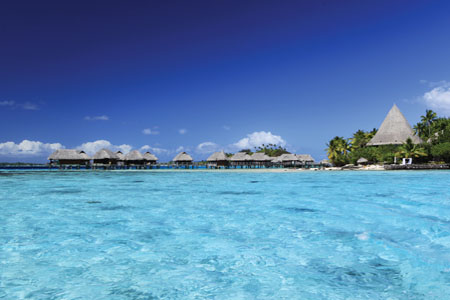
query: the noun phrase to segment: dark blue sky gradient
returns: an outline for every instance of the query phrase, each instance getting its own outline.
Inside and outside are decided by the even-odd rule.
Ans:
[[[138,148],[145,144],[173,150],[180,146],[193,148],[200,143],[210,141],[225,146],[233,143],[255,131],[270,131],[286,140],[290,149],[300,153],[310,153],[318,160],[324,157],[325,143],[335,135],[347,136],[358,129],[378,127],[393,103],[397,103],[410,122],[416,122],[426,108],[418,99],[429,88],[419,80],[437,81],[450,79],[450,2],[446,1],[103,1],[5,1],[0,4],[0,101],[29,102],[38,106],[39,110],[26,110],[16,106],[0,106],[0,143],[10,141],[18,143],[25,139],[50,143],[59,142],[70,148],[85,142],[105,139],[114,144],[129,144]],[[86,121],[85,116],[108,115],[109,121]],[[159,135],[142,135],[142,129],[158,126]],[[177,133],[180,128],[188,129],[184,136]]]

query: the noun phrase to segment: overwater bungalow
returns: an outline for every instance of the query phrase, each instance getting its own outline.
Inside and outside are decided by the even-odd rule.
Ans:
[[[95,164],[112,165],[116,165],[119,159],[118,155],[110,150],[105,148],[96,152],[93,157],[93,163]]]
[[[192,165],[193,161],[193,159],[190,155],[185,152],[181,152],[175,156],[172,161],[178,166],[182,166],[180,165],[187,166]]]
[[[268,167],[270,166],[272,162],[272,158],[265,154],[266,153],[261,153],[259,152],[257,153],[253,153],[251,157],[252,161],[252,163],[256,166],[260,167],[265,166],[263,167]]]
[[[118,151],[115,153],[118,158],[117,165],[119,165],[123,166],[125,163],[125,155],[120,151]]]
[[[414,132],[407,120],[396,105],[394,104],[382,123],[374,137],[367,143],[368,146],[391,145],[401,144],[405,143],[408,138],[412,140],[414,144],[418,144],[423,143],[420,137],[414,134]]]
[[[125,155],[125,161],[126,165],[133,165],[140,166],[144,165],[145,160],[144,159],[143,155],[137,150],[134,150]]]
[[[315,161],[313,157],[309,154],[296,154],[296,155],[299,160],[300,165],[305,166],[305,167],[309,165],[309,166],[314,165],[315,165]]]
[[[207,159],[208,167],[227,167],[229,164],[230,159],[227,156],[224,151],[219,151],[221,152],[215,152],[208,157]]]
[[[251,164],[252,160],[251,156],[246,153],[247,152],[239,152],[235,154],[230,158],[231,165],[235,167],[239,166],[242,167],[249,167]]]
[[[145,163],[150,165],[155,164],[158,160],[158,158],[154,155],[148,151],[143,155],[143,156]]]
[[[299,164],[299,158],[294,154],[287,153],[280,155],[279,160],[280,158],[281,164],[285,167],[294,167]]]
[[[325,167],[331,167],[332,165],[329,160],[325,159],[324,159],[320,161],[320,165],[324,166]]]
[[[60,165],[89,165],[90,163],[91,158],[82,150],[72,149],[59,149],[52,153],[48,158],[49,161],[50,159],[50,164],[52,164],[56,163]]]
[[[273,157],[271,161],[272,165],[275,166],[279,167],[283,165],[282,164],[281,157],[279,156],[275,157]]]

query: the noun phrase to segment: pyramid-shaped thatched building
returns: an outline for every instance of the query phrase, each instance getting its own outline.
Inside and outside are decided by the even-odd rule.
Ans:
[[[418,144],[423,142],[419,137],[415,135],[413,130],[408,122],[395,103],[389,112],[375,135],[367,144],[369,146],[387,145],[394,144],[404,144],[409,137],[414,142],[412,143]]]

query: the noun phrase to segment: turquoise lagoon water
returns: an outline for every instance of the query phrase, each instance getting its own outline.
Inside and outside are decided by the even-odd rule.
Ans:
[[[450,172],[310,172],[288,173],[116,171],[2,171],[0,178],[0,299],[304,299],[450,299]]]

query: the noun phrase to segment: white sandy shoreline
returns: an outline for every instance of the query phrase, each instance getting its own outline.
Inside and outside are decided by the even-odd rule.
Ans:
[[[265,168],[257,169],[181,169],[183,168],[177,169],[128,169],[110,170],[117,172],[215,172],[225,172],[256,173],[284,173],[307,172],[315,172],[338,171],[385,171],[384,166],[377,166],[376,168],[372,167],[366,167],[358,169],[343,169],[339,167],[333,167],[322,169],[301,169],[285,168],[263,169]],[[103,170],[95,170],[98,171],[105,171]]]

